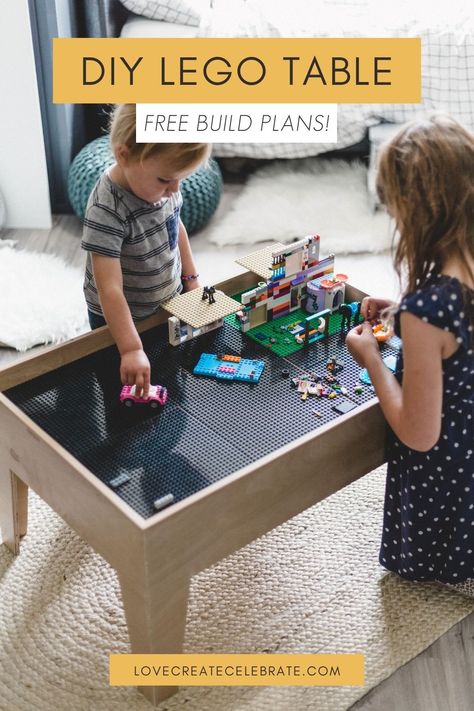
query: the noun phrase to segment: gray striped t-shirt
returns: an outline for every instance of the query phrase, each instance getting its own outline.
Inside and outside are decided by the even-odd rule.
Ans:
[[[123,290],[133,318],[137,320],[147,317],[156,311],[159,305],[181,291],[181,262],[178,244],[179,220],[182,197],[180,191],[154,204],[148,203],[111,180],[106,171],[100,178],[93,189],[86,208],[81,246],[88,251],[85,271],[84,292],[89,310],[96,314],[103,315],[93,274],[91,252],[120,260],[123,277]]]

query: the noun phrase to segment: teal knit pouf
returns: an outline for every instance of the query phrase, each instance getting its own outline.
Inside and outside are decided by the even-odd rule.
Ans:
[[[193,233],[205,226],[216,210],[220,200],[223,184],[222,175],[218,163],[211,159],[206,166],[201,167],[182,182],[180,187],[183,197],[183,205],[181,211],[181,218],[189,234]]]
[[[206,166],[201,167],[181,183],[180,187],[183,197],[183,204],[181,212],[181,218],[187,230],[191,234],[205,225],[212,216],[217,208],[221,196],[223,183],[220,169],[216,161],[211,159]],[[70,167],[68,177],[68,194],[71,205],[76,214],[83,220],[89,196],[95,184],[103,171],[115,162],[107,135],[94,140],[81,149],[74,159]]]
[[[77,216],[83,219],[89,196],[95,184],[103,171],[115,162],[111,149],[108,136],[103,136],[94,140],[82,148],[75,157],[69,169],[67,187],[69,200],[73,209]]]

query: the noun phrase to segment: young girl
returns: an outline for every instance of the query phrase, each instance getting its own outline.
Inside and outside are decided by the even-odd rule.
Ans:
[[[150,365],[134,322],[153,314],[161,304],[181,291],[199,287],[198,277],[187,234],[180,217],[182,198],[179,188],[180,181],[188,176],[209,156],[209,144],[137,144],[135,138],[135,105],[125,104],[117,107],[111,116],[110,139],[116,163],[101,176],[94,188],[88,202],[84,223],[82,247],[88,251],[84,287],[91,329],[108,324],[121,356],[121,384],[135,384],[137,395],[147,397],[150,383]]]
[[[388,301],[364,298],[361,311],[367,322],[351,330],[346,340],[349,350],[360,365],[367,368],[384,414],[390,427],[387,456],[388,461],[382,541],[379,560],[382,566],[409,580],[440,582],[474,598],[474,161],[474,136],[449,117],[439,115],[429,120],[414,122],[404,127],[381,151],[377,190],[394,219],[400,236],[395,258],[398,273],[405,268],[407,285],[401,303],[394,311],[395,330],[403,342],[403,376],[401,385],[383,363],[369,322],[379,318]]]

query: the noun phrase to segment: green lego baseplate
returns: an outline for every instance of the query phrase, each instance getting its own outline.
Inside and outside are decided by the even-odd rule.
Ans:
[[[305,348],[305,344],[296,343],[295,337],[290,332],[289,326],[299,323],[312,315],[302,309],[298,309],[248,330],[244,334],[279,356],[285,357]],[[337,312],[330,315],[329,335],[340,333],[343,316]],[[224,319],[229,325],[241,331],[237,316],[233,314]],[[312,337],[310,346],[326,337],[322,332]],[[231,296],[239,302],[243,292]],[[363,317],[359,317],[359,323],[363,321]]]

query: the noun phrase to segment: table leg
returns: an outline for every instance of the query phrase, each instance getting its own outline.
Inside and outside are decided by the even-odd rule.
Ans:
[[[27,528],[28,494],[28,486],[10,470],[5,468],[0,468],[0,525],[3,543],[17,556],[20,551],[20,537],[26,534]]]
[[[189,576],[164,574],[161,578],[158,567],[149,575],[135,571],[128,571],[124,574],[118,573],[120,582],[132,653],[154,653],[158,654],[181,653],[183,648],[190,580]],[[170,686],[140,686],[139,689],[148,700],[155,705],[177,692],[178,688]]]

